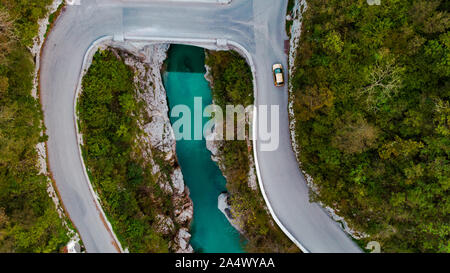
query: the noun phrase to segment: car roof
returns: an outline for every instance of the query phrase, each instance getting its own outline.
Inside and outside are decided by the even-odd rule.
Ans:
[[[282,65],[280,64],[274,64],[273,66],[273,70],[278,69],[276,68],[282,69]]]
[[[276,74],[276,81],[279,83],[285,82],[284,81],[282,74]]]

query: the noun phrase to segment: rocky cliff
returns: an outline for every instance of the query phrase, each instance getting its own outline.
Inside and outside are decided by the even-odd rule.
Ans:
[[[124,58],[125,63],[135,71],[136,98],[145,104],[145,113],[138,119],[142,134],[135,139],[147,164],[152,165],[152,173],[163,192],[170,197],[174,211],[170,216],[161,214],[157,216],[158,222],[155,230],[163,235],[175,234],[171,243],[171,250],[180,253],[192,253],[193,249],[189,242],[190,238],[189,229],[193,214],[193,204],[189,196],[189,191],[184,182],[183,175],[176,159],[176,142],[168,115],[169,111],[166,94],[163,84],[161,73],[164,61],[167,56],[168,44],[128,43],[117,44],[111,41],[107,46],[113,49]]]

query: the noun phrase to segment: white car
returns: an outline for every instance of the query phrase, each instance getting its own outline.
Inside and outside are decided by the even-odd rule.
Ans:
[[[275,86],[279,87],[284,85],[284,81],[283,68],[281,64],[274,64],[273,67],[274,82]]]

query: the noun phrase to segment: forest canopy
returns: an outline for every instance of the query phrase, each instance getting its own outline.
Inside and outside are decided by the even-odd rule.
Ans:
[[[36,145],[46,139],[40,135],[43,129],[42,122],[42,116],[39,101],[31,96],[31,91],[33,84],[34,61],[31,54],[27,47],[31,46],[33,37],[37,34],[38,27],[37,20],[47,14],[47,6],[52,0],[30,1],[8,0],[0,0],[0,252],[60,252],[69,239],[65,228],[47,191],[49,181],[46,176],[39,173]]]
[[[295,136],[300,148],[299,159],[304,170],[312,176],[320,191],[313,197],[332,207],[337,208],[353,227],[370,235],[368,239],[379,241],[383,252],[450,252],[450,168],[449,164],[450,142],[450,31],[449,2],[436,0],[382,0],[380,5],[368,5],[366,0],[353,1],[331,0],[308,1],[308,7],[304,15],[303,28],[292,82],[296,125]]]

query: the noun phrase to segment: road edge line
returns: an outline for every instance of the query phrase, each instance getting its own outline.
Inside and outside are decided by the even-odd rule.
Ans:
[[[260,170],[257,152],[257,137],[253,137],[253,152],[255,160],[255,168],[257,173],[258,181],[259,186],[264,199],[268,207],[270,213],[277,224],[280,228],[292,242],[298,246],[304,253],[309,253],[309,250],[304,247],[287,229],[282,223],[276,215],[272,207],[265,191]],[[256,83],[256,68],[254,64],[253,59],[251,55],[243,46],[236,42],[232,41],[227,42],[234,47],[239,52],[244,55],[251,68],[253,76],[253,81],[255,102],[257,99],[258,91]],[[257,134],[257,109],[254,105],[253,116],[253,135]]]
[[[88,60],[91,54],[96,52],[104,42],[113,40],[113,36],[103,36],[91,43],[91,44],[85,53],[79,75],[79,79],[78,81],[73,103],[73,116],[75,125],[76,133],[77,144],[79,153],[79,157],[83,168],[83,172],[88,182],[88,186],[95,204],[100,215],[101,220],[107,229],[113,240],[113,245],[120,253],[124,252],[120,242],[115,234],[115,233],[111,224],[107,218],[99,201],[99,197],[95,191],[90,180],[84,160],[82,153],[80,137],[82,137],[79,131],[78,122],[78,117],[76,111],[77,101],[81,93],[82,85],[82,80],[84,76],[87,71]]]

